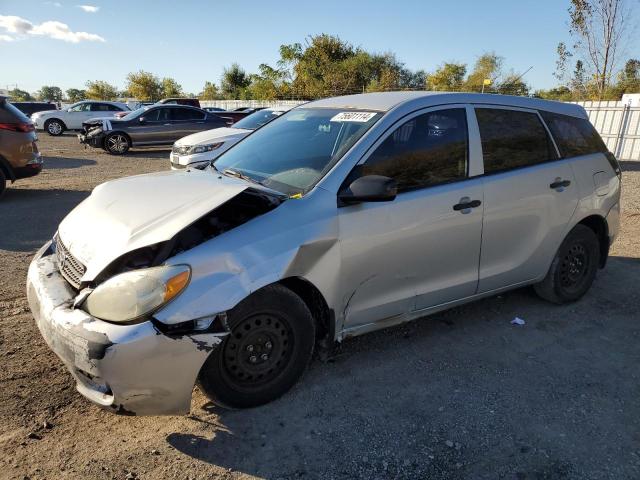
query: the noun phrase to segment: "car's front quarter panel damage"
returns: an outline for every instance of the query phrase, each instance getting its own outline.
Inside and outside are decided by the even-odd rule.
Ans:
[[[28,275],[27,290],[30,306],[39,328],[48,345],[64,362],[76,381],[78,391],[94,403],[120,414],[139,415],[183,414],[189,412],[193,387],[200,369],[212,349],[222,341],[224,333],[195,333],[171,337],[162,333],[150,321],[129,325],[114,324],[95,319],[82,310],[73,308],[75,293],[58,272],[56,256],[48,253],[46,245],[31,263]]]
[[[265,286],[290,277],[300,277],[312,283],[321,293],[329,305],[335,305],[339,290],[340,254],[339,249],[335,197],[324,190],[317,188],[303,198],[287,200],[276,209],[222,234],[170,259],[168,263],[192,265],[192,278],[189,286],[176,302],[171,303],[157,313],[156,318],[163,323],[174,324],[230,310],[253,292]]]

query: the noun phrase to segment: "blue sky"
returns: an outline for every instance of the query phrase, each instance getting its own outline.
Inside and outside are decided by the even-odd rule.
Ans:
[[[330,33],[373,52],[393,51],[409,68],[432,70],[444,61],[473,62],[483,51],[494,51],[505,58],[505,69],[520,72],[534,66],[525,78],[535,89],[553,87],[557,42],[567,40],[567,0],[521,0],[377,1],[324,0],[320,2],[283,1],[108,0],[49,1],[39,0],[0,0],[0,89],[14,86],[33,92],[44,84],[80,88],[90,79],[105,80],[124,89],[126,73],[140,69],[175,78],[187,92],[198,93],[206,80],[218,82],[223,68],[236,61],[248,71],[255,71],[260,63],[276,63],[280,44],[302,42],[308,34]],[[640,35],[635,35],[629,40],[626,57],[640,57]],[[7,17],[18,17],[31,23],[26,23]]]

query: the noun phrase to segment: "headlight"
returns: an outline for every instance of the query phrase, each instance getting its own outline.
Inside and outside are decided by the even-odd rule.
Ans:
[[[204,153],[215,150],[224,144],[224,142],[220,142],[218,143],[211,144],[205,145],[198,145],[189,147],[188,154],[193,154]]]
[[[139,318],[157,309],[177,296],[187,285],[192,272],[188,265],[176,265],[147,268],[116,275],[97,287],[87,298],[85,302],[85,307],[88,313],[100,319],[116,322],[128,322]]]

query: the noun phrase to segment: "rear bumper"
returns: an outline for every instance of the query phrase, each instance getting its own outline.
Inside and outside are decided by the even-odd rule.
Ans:
[[[47,344],[64,363],[76,381],[78,391],[89,400],[101,407],[117,413],[129,415],[163,415],[189,413],[192,390],[201,367],[212,349],[220,343],[223,334],[203,333],[171,337],[162,333],[149,321],[133,325],[113,324],[97,319],[80,309],[72,308],[76,293],[59,273],[56,258],[49,243],[40,250],[28,268],[27,293],[30,307],[38,327]]]

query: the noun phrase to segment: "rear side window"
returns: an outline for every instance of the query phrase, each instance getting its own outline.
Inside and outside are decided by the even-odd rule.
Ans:
[[[173,120],[203,120],[205,116],[205,113],[194,109],[184,108],[172,108],[171,116]]]
[[[608,149],[595,129],[587,119],[541,111],[542,116],[553,136],[563,157],[567,158],[596,153],[607,153]]]
[[[115,108],[108,104],[98,103],[93,103],[95,104],[91,104],[91,111],[111,111],[118,110]]]
[[[476,108],[475,110],[480,130],[485,174],[489,174],[543,163],[557,158],[553,145],[544,126],[537,114],[528,112],[504,109]]]
[[[466,110],[462,108],[434,111],[416,117],[403,124],[387,137],[360,168],[360,175],[379,175],[395,178],[399,191],[404,191],[461,180],[467,177],[467,135]]]

